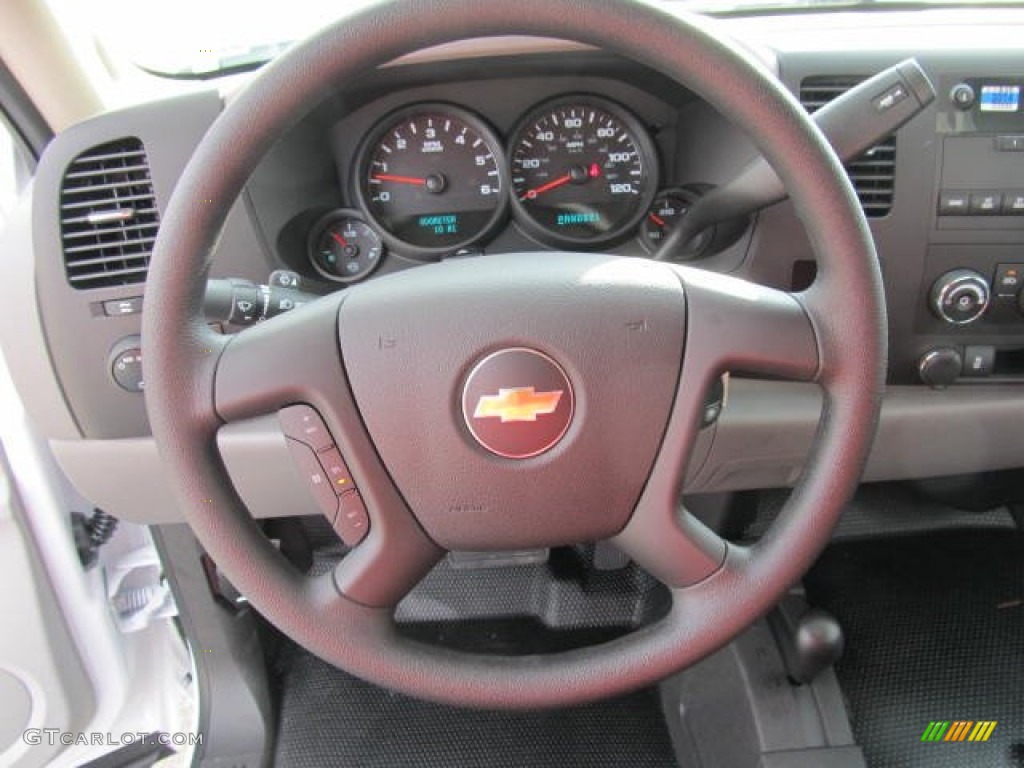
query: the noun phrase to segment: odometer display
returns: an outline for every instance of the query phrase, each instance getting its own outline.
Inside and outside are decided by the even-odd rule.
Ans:
[[[636,227],[651,202],[657,184],[653,143],[637,119],[620,107],[603,99],[581,96],[550,102],[531,113],[515,132],[510,149],[513,207],[521,224],[539,239],[561,245],[600,245],[625,237]]]
[[[361,206],[373,223],[379,228],[391,247],[412,255],[438,255],[453,251],[482,238],[499,223],[505,211],[507,176],[498,140],[482,121],[465,111],[448,105],[417,105],[390,116],[369,138],[362,150],[357,188]]]

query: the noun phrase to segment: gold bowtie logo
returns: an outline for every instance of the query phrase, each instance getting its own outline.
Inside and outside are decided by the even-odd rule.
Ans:
[[[538,416],[554,413],[563,394],[562,390],[546,392],[536,392],[534,387],[500,388],[497,395],[489,395],[481,397],[473,414],[473,418],[500,418],[502,423],[513,422],[535,422]]]

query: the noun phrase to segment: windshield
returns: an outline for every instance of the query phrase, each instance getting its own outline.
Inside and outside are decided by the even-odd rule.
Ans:
[[[74,39],[87,35],[101,57],[108,61],[124,59],[151,73],[168,77],[203,78],[252,69],[270,60],[293,43],[344,14],[372,4],[374,0],[297,0],[254,6],[251,0],[180,0],[140,4],[137,0],[48,0],[55,14]],[[661,4],[714,15],[739,15],[763,13],[802,12],[851,8],[866,10],[971,4],[971,0],[735,0],[662,0]],[[986,5],[1020,5],[1020,0],[981,0]]]

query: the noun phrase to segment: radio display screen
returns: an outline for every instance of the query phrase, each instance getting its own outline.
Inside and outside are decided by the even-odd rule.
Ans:
[[[1020,104],[1020,95],[1021,87],[1017,85],[983,85],[981,89],[981,95],[979,107],[982,112],[989,112],[1010,113],[1018,111]]]

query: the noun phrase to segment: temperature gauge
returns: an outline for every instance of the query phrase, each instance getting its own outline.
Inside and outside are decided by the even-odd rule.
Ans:
[[[654,254],[658,249],[673,226],[687,211],[699,195],[689,190],[679,188],[663,190],[656,196],[641,225],[639,238],[647,251]],[[708,229],[701,233],[684,248],[677,258],[684,259],[692,259],[699,255],[707,246],[711,238],[712,230]]]
[[[347,283],[362,279],[374,270],[382,257],[383,245],[380,236],[354,212],[341,210],[333,212],[319,221],[312,231],[310,241],[310,260],[317,272],[333,281]]]

